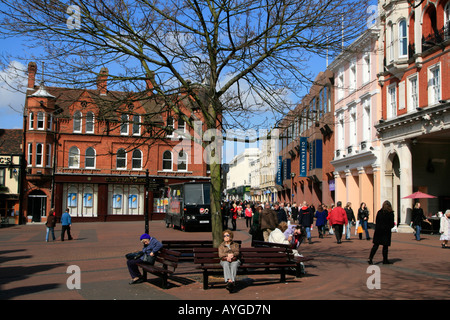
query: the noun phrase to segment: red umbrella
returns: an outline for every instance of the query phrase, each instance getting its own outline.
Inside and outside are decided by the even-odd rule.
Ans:
[[[403,197],[403,199],[408,199],[406,198],[412,199],[429,198],[438,198],[435,196],[431,195],[418,191],[410,195]]]

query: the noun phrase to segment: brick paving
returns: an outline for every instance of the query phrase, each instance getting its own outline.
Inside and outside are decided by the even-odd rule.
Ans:
[[[61,242],[59,238],[60,224],[56,228],[57,241],[45,243],[45,227],[42,223],[0,228],[0,300],[198,300],[219,300],[228,299],[244,301],[291,300],[437,300],[450,300],[450,249],[441,249],[438,235],[424,234],[420,242],[415,241],[412,234],[393,234],[389,257],[393,265],[381,265],[381,247],[373,262],[380,272],[380,289],[369,289],[367,285],[368,278],[374,275],[368,269],[367,259],[372,241],[360,240],[354,235],[350,241],[344,240],[341,245],[336,244],[334,236],[328,235],[323,239],[318,238],[317,231],[313,230],[313,244],[303,244],[300,251],[306,256],[315,257],[306,266],[307,274],[300,279],[288,275],[286,283],[280,283],[277,275],[258,275],[240,276],[236,292],[231,295],[226,291],[221,277],[211,279],[213,286],[207,290],[202,290],[201,275],[189,261],[181,263],[167,291],[159,287],[159,279],[150,275],[149,283],[128,285],[129,277],[124,254],[140,248],[139,236],[144,230],[144,222],[101,222],[95,223],[75,223],[71,229],[74,240]],[[163,221],[150,221],[150,234],[160,240],[193,239],[210,239],[210,232],[184,232],[167,228]],[[66,282],[72,274],[66,273],[70,265],[77,265],[81,271],[81,289],[69,289]],[[235,233],[235,239],[243,240],[243,246],[251,246],[251,240],[246,230],[244,220],[238,220],[238,229]]]

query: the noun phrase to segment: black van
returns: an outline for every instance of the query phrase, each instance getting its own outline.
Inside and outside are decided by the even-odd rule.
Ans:
[[[187,182],[189,183],[174,184],[169,186],[168,199],[168,209],[165,218],[166,227],[178,227],[184,231],[195,229],[204,229],[211,230],[210,197],[211,183],[195,182]]]

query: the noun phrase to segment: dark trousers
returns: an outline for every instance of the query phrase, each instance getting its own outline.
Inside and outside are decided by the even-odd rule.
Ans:
[[[245,217],[246,221],[246,227],[249,227],[249,229],[252,225],[252,217]]]
[[[387,262],[388,260],[388,250],[389,246],[387,245],[383,245],[382,253],[383,257],[383,262]],[[374,244],[371,250],[370,254],[369,259],[372,260],[378,249],[379,245],[380,244]]]
[[[232,221],[232,231],[235,231],[236,229],[236,219],[232,218],[231,223]]]
[[[142,260],[140,259],[129,259],[131,260],[127,260],[127,266],[132,279],[139,277],[141,277],[141,274],[137,265],[137,263],[142,262]]]
[[[130,275],[132,279],[142,276],[139,269],[137,264],[139,263],[143,263],[143,260],[141,259],[131,259],[127,260],[127,265]],[[154,265],[156,258],[154,255],[152,258],[151,256],[151,261],[147,262],[146,263],[150,265]]]
[[[343,225],[338,224],[334,224],[333,226],[336,239],[338,243],[340,243],[342,238],[343,230]]]
[[[72,237],[70,231],[70,225],[62,225],[61,236],[61,241],[64,241],[64,237],[66,230],[68,235],[68,240],[72,240]]]

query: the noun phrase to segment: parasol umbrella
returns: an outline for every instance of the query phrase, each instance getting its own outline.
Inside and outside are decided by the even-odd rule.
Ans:
[[[431,195],[418,191],[410,195],[403,197],[403,199],[414,199],[431,198],[438,198],[435,196]]]

